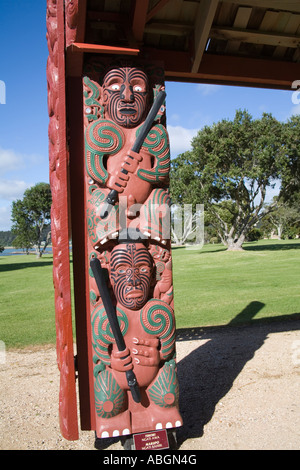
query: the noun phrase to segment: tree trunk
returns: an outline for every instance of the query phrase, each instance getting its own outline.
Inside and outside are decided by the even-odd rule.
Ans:
[[[241,234],[240,237],[234,239],[232,238],[228,240],[227,241],[227,251],[243,251],[243,250],[242,246],[245,240],[245,235]]]

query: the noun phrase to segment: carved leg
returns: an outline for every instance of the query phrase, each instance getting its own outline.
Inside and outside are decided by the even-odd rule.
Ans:
[[[182,419],[178,410],[178,404],[179,388],[177,378],[175,361],[172,360],[165,363],[157,376],[146,390],[146,393],[149,400],[149,406],[143,410],[140,410],[138,414],[132,416],[132,427],[133,433],[141,432],[140,425],[142,422],[143,430],[154,430],[175,428],[182,425]]]
[[[95,394],[95,405],[97,417],[97,436],[100,438],[113,437],[131,434],[130,415],[128,410],[124,411],[127,403],[127,394],[119,385],[109,370],[104,370],[97,375],[94,388]]]

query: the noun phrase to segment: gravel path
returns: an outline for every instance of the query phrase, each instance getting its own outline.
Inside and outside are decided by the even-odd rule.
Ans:
[[[178,371],[181,392],[180,407],[184,423],[177,433],[179,450],[227,450],[250,449],[265,450],[276,449],[293,450],[300,449],[300,320],[284,323],[261,324],[257,322],[248,327],[231,327],[190,330],[186,332],[178,331],[177,352]],[[67,441],[61,437],[58,418],[58,389],[59,381],[55,348],[49,346],[8,352],[0,367],[0,450],[32,450],[36,449],[67,450],[94,450],[94,432],[81,432],[79,441]],[[102,441],[106,450],[123,450],[120,442]]]

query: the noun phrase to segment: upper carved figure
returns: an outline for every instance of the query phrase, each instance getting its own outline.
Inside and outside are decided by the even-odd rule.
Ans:
[[[153,124],[138,153],[133,148],[156,94],[163,86],[150,86],[148,76],[141,67],[111,67],[99,83],[87,77],[84,78],[85,114],[86,118],[85,141],[85,157],[87,174],[89,178],[88,223],[89,235],[94,247],[119,231],[119,203],[117,202],[109,217],[101,220],[101,208],[110,190],[115,190],[119,196],[126,197],[126,226],[128,227],[131,220],[139,218],[139,229],[141,233],[160,238],[169,238],[163,234],[159,217],[154,208],[159,207],[157,211],[163,212],[160,207],[169,205],[169,196],[166,189],[168,182],[170,163],[170,148],[167,130],[161,122],[164,105],[159,111],[154,119]]]

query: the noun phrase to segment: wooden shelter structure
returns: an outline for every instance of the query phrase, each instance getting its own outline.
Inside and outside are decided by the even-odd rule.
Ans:
[[[158,61],[164,66],[165,80],[171,81],[251,86],[290,90],[294,81],[300,78],[300,0],[57,0],[47,0],[47,35],[49,54],[47,69],[48,86],[50,179],[53,196],[52,219],[52,235],[54,258],[54,270],[55,302],[57,329],[57,357],[61,375],[60,396],[60,421],[62,435],[67,439],[73,440],[78,439],[78,426],[75,375],[78,374],[81,429],[85,430],[94,429],[92,411],[92,371],[88,359],[91,354],[90,335],[87,318],[86,275],[89,268],[84,251],[86,233],[85,222],[83,169],[83,91],[82,78],[84,65],[91,55],[128,56],[153,62]],[[77,355],[74,363],[71,302],[69,244],[72,239]]]
[[[164,62],[166,80],[259,86],[290,89],[292,81],[296,79],[299,72],[300,46],[300,2],[296,0],[291,1],[268,0],[123,0],[80,0],[78,6],[78,24],[74,41],[67,46],[67,74],[71,76],[80,74],[84,54],[92,53],[101,54],[127,54]]]

